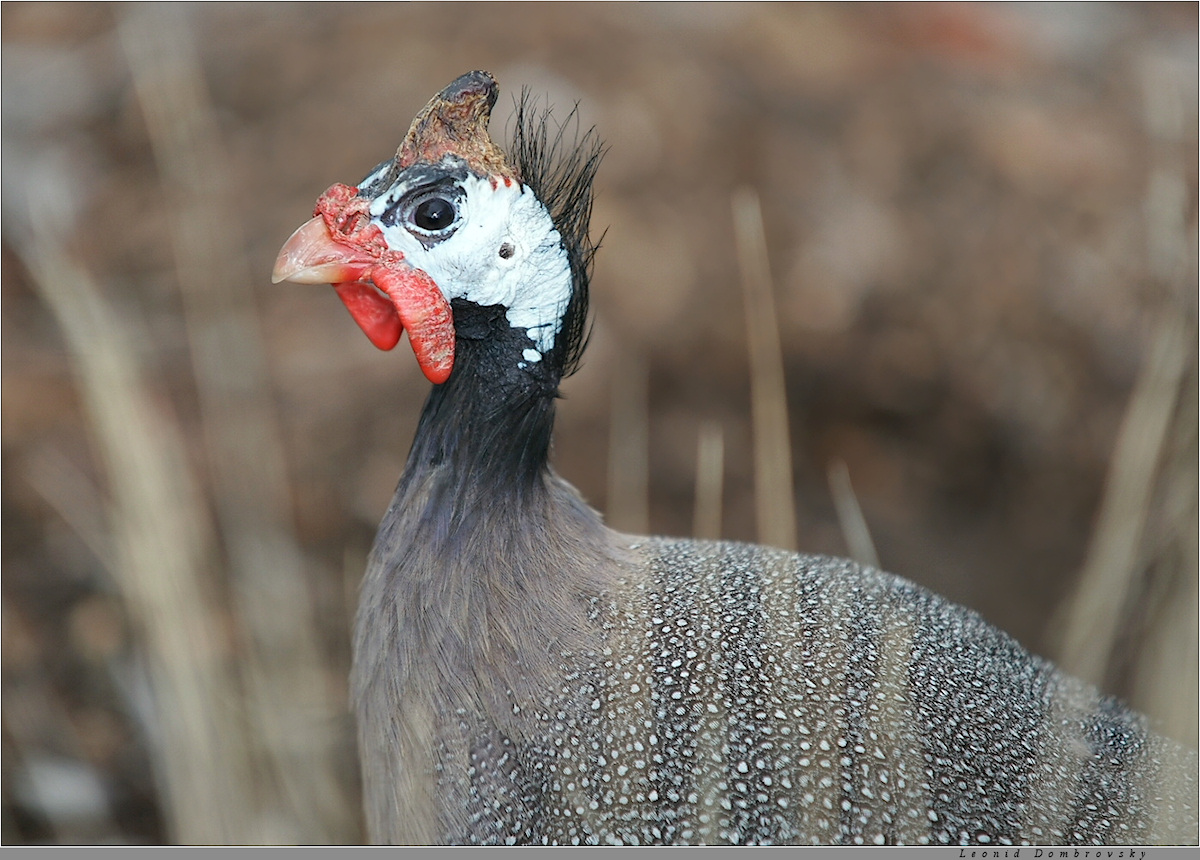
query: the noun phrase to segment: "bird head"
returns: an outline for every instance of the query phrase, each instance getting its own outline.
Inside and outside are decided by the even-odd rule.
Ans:
[[[601,153],[591,131],[570,152],[563,145],[563,125],[554,136],[547,130],[547,115],[531,117],[525,96],[519,103],[512,160],[492,141],[486,128],[499,90],[490,74],[478,70],[460,77],[435,96],[416,117],[395,156],[377,166],[356,187],[335,184],[319,197],[313,217],[286,241],[276,261],[272,281],[331,285],[373,345],[385,350],[394,347],[405,329],[424,376],[437,385],[449,379],[455,363],[454,301],[501,307],[510,327],[523,331],[528,341],[516,362],[523,369],[550,359],[568,373],[582,349],[588,275],[594,247],[587,236],[592,180]]]

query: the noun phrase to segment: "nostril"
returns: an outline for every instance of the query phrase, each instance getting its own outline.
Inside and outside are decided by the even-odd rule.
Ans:
[[[505,242],[499,247],[499,256],[504,259],[510,259],[515,253],[515,248],[511,243]]]

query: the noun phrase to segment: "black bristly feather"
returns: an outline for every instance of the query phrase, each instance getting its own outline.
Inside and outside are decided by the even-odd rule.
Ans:
[[[577,104],[560,124],[548,108],[538,108],[526,87],[516,101],[515,128],[509,154],[522,182],[529,186],[549,212],[569,257],[573,286],[571,298],[562,318],[562,327],[555,346],[564,378],[577,370],[590,333],[588,318],[588,291],[594,257],[600,243],[592,241],[588,230],[594,196],[594,178],[606,149],[593,127],[580,137]]]

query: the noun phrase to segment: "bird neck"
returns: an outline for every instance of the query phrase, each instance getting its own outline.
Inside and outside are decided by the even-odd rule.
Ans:
[[[369,696],[374,679],[387,674],[396,690],[424,690],[425,678],[436,679],[433,688],[459,702],[473,701],[494,715],[513,714],[513,701],[533,702],[550,687],[566,652],[582,653],[598,646],[589,616],[595,596],[613,581],[618,563],[601,518],[547,464],[558,378],[552,352],[542,362],[518,366],[530,340],[507,325],[502,309],[455,304],[457,339],[454,370],[447,382],[435,388],[426,403],[403,477],[379,531],[362,594],[356,643],[356,696]],[[389,664],[366,640],[382,618],[391,618],[397,640],[407,643]]]
[[[525,499],[544,485],[554,418],[554,406],[560,374],[550,359],[530,363],[523,354],[534,345],[523,330],[511,328],[501,306],[482,306],[456,299],[453,305],[457,337],[454,370],[449,379],[432,390],[423,410],[405,472],[405,479],[422,481],[435,471],[452,487],[459,502],[481,497],[493,505]]]

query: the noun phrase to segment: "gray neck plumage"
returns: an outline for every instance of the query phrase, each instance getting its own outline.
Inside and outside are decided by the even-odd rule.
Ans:
[[[396,618],[398,636],[423,638],[423,648],[406,651],[436,655],[435,664],[403,669],[439,675],[447,686],[474,686],[461,692],[490,708],[500,705],[511,713],[510,697],[558,670],[563,652],[586,646],[579,640],[599,582],[611,576],[606,566],[596,562],[612,555],[605,545],[608,534],[599,517],[547,464],[559,372],[553,350],[542,361],[519,367],[522,351],[531,345],[523,331],[509,328],[502,309],[457,302],[453,305],[458,336],[452,377],[432,391],[422,414],[403,477],[378,533],[360,610],[360,631],[368,630],[367,616],[376,612]],[[478,677],[474,667],[493,666],[493,677]],[[496,677],[495,666],[512,670],[510,677]]]
[[[603,646],[602,619],[611,611],[603,597],[629,570],[626,555],[596,514],[547,464],[561,362],[552,349],[540,362],[519,364],[531,343],[524,333],[510,328],[502,310],[454,302],[456,354],[452,377],[432,391],[424,409],[402,479],[380,526],[362,587],[355,632],[351,692],[357,714],[368,817],[377,836],[394,811],[395,797],[404,797],[404,821],[395,832],[416,843],[438,841],[465,828],[462,803],[441,801],[428,778],[438,762],[470,755],[475,740],[535,737],[546,700],[568,696],[561,707],[580,714],[591,704],[564,692],[564,677],[583,670]]]

